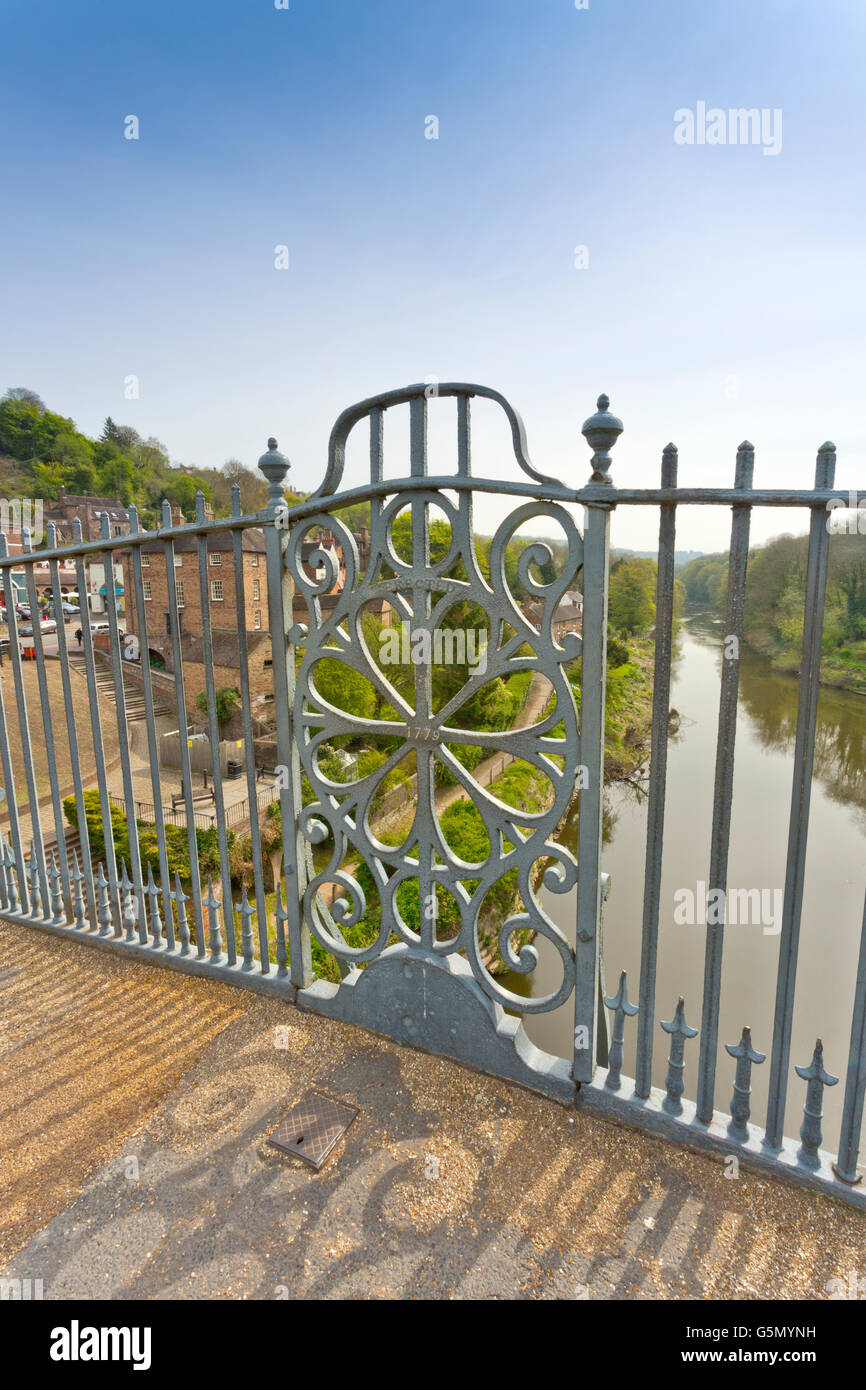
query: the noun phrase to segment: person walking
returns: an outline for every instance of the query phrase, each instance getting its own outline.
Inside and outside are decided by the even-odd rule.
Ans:
[[[83,632],[81,628],[78,628],[75,633],[76,641],[80,648],[83,643]]]

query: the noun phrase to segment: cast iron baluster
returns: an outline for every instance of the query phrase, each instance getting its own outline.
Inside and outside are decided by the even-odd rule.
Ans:
[[[0,908],[5,909],[9,909],[7,882],[7,878],[5,870],[6,856],[6,841],[1,831],[0,833]]]
[[[577,915],[575,959],[575,992],[573,1076],[578,1083],[592,1082],[597,1058],[597,1020],[602,902],[601,871],[605,722],[606,658],[609,558],[610,506],[602,495],[597,502],[587,506],[583,545],[583,573],[584,607],[582,643],[582,688],[580,718],[581,763],[586,767],[586,784],[579,794],[578,850]],[[596,414],[585,421],[581,431],[593,453],[591,482],[597,484],[600,495],[611,484],[607,476],[611,461],[610,451],[623,431],[623,423],[609,412],[608,396],[599,395]]]
[[[121,859],[121,872],[120,887],[122,907],[122,919],[125,930],[125,941],[134,943],[136,936],[137,915],[135,904],[135,900],[131,892],[132,882],[127,873],[125,858]]]
[[[628,996],[626,971],[622,971],[617,994],[610,998],[605,998],[605,1006],[614,1012],[614,1018],[608,1064],[608,1073],[605,1085],[610,1090],[618,1090],[621,1085],[621,1071],[623,1059],[624,1027],[625,1018],[637,1015],[639,1011],[638,1007],[630,1002]]]
[[[726,1044],[726,1052],[737,1061],[731,1104],[731,1119],[727,1128],[732,1137],[744,1140],[749,1136],[747,1127],[750,1116],[751,1070],[753,1064],[762,1064],[766,1059],[765,1054],[758,1053],[752,1046],[751,1031],[750,1027],[744,1026],[740,1042],[736,1045]]]
[[[815,745],[823,626],[829,552],[829,514],[824,504],[816,504],[811,513],[804,607],[804,625],[790,818],[786,862],[786,879],[779,947],[766,1131],[766,1143],[775,1149],[782,1146],[786,1099],[789,1078],[794,1006]],[[815,475],[815,488],[831,488],[835,477],[836,447],[828,441],[818,451]]]
[[[85,877],[80,867],[76,848],[73,850],[73,860],[72,887],[74,923],[76,928],[83,931],[89,929],[86,905],[82,885]]]
[[[685,1019],[684,998],[680,995],[673,1020],[660,1022],[661,1028],[672,1037],[666,1082],[666,1096],[662,1103],[665,1110],[672,1114],[680,1114],[682,1110],[682,1097],[684,1090],[684,1052],[686,1040],[696,1037],[699,1031],[688,1025]]]
[[[795,1066],[796,1075],[807,1082],[806,1100],[804,1106],[804,1118],[800,1129],[801,1145],[798,1151],[798,1159],[807,1167],[816,1169],[821,1165],[818,1154],[823,1138],[821,1123],[823,1112],[823,1093],[825,1086],[835,1086],[839,1079],[828,1073],[823,1066],[823,1043],[819,1037],[816,1042],[811,1063],[808,1067]]]
[[[33,840],[31,841],[28,874],[28,887],[30,903],[30,915],[35,918],[40,918],[42,914],[42,909],[39,874],[35,849]]]
[[[279,796],[283,827],[289,827],[291,832],[283,835],[283,876],[287,886],[286,901],[292,984],[305,989],[313,983],[310,930],[303,918],[302,903],[305,886],[305,860],[298,860],[298,838],[294,832],[302,807],[299,754],[294,728],[295,649],[291,642],[275,643],[273,657],[274,699],[278,763],[289,770],[290,775],[281,779]],[[293,587],[286,567],[287,535],[284,519],[286,508],[284,493],[286,478],[290,468],[289,460],[278,451],[276,438],[268,438],[268,452],[259,458],[258,467],[268,481],[268,523],[265,527],[269,626],[272,634],[286,634],[292,625]],[[234,941],[234,922],[230,936]]]
[[[743,637],[743,623],[751,512],[750,505],[733,506],[724,636],[734,642],[732,651],[723,655],[721,676],[708,885],[713,902],[726,902],[739,680],[739,652]],[[699,1049],[696,1116],[707,1125],[713,1119],[725,924],[725,907],[719,913],[711,910],[707,914],[701,1033]],[[754,448],[747,440],[738,447],[735,474],[735,490],[742,492],[747,502],[754,475]]]
[[[285,925],[288,919],[288,914],[283,907],[282,899],[281,886],[279,882],[277,883],[275,916],[276,920],[276,958],[278,963],[277,976],[281,978],[287,976],[287,953],[286,946]]]
[[[177,915],[178,937],[180,944],[179,956],[184,957],[189,955],[190,937],[185,905],[189,898],[183,891],[178,873],[176,869],[175,874],[175,889],[171,895],[176,908]]]
[[[107,936],[112,923],[111,905],[109,895],[109,884],[105,874],[103,864],[100,862],[96,883],[97,891],[97,913],[98,935],[102,937]]]
[[[250,923],[254,910],[249,902],[245,884],[243,885],[241,903],[235,905],[235,909],[241,913],[242,923],[242,957],[243,961],[242,970],[248,973],[253,967],[253,943]]]
[[[153,874],[152,865],[148,862],[148,874],[146,892],[150,901],[150,911],[152,944],[156,947],[161,944],[162,934],[162,924],[159,905],[161,889],[155,883]],[[142,944],[147,944],[146,927],[145,934],[142,940]],[[168,895],[170,902],[173,896],[169,890]]]
[[[676,503],[661,505],[659,534],[650,773],[647,810],[647,826],[639,996],[641,1001],[641,1012],[637,1027],[637,1051],[635,1069],[635,1094],[646,1099],[651,1092],[660,897],[670,711],[670,697],[675,568]],[[679,451],[672,442],[662,451],[661,488],[676,489]]]
[[[21,903],[16,880],[16,859],[8,845],[4,855],[4,865],[7,883],[7,901],[9,911],[16,914],[21,912]]]
[[[838,1159],[834,1167],[837,1177],[848,1184],[855,1185],[861,1181],[857,1171],[858,1155],[866,1089],[866,903],[864,909],[849,1051]]]
[[[50,883],[51,915],[53,923],[62,923],[65,919],[65,908],[62,885],[62,878],[55,854],[52,849],[50,864],[48,868],[48,875]]]
[[[212,962],[218,962],[222,955],[222,946],[220,930],[219,910],[222,903],[215,897],[211,875],[208,879],[208,893],[205,902],[208,911],[209,929],[209,945]]]

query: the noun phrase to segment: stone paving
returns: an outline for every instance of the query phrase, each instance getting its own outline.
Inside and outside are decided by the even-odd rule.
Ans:
[[[866,1266],[866,1213],[745,1169],[732,1181],[721,1162],[573,1111],[516,1087],[228,985],[178,975],[0,921],[0,1271],[9,1276],[43,1278],[45,1298],[124,1298],[648,1299],[827,1298],[827,1283]],[[265,1146],[265,1138],[311,1085],[358,1105],[362,1112],[319,1173]]]

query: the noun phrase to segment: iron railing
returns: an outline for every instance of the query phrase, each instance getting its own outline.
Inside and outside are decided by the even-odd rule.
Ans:
[[[133,506],[129,536],[82,542],[60,547],[49,524],[46,549],[12,557],[0,536],[0,570],[8,610],[14,713],[0,679],[0,748],[7,812],[0,862],[1,915],[158,963],[277,994],[303,1008],[351,1021],[685,1143],[731,1155],[866,1205],[858,1160],[866,1081],[866,911],[863,924],[837,1153],[822,1148],[821,1094],[836,1079],[825,1069],[821,1043],[796,1071],[806,1087],[799,1143],[785,1135],[829,540],[828,503],[847,505],[849,492],[834,488],[835,449],[822,445],[812,490],[755,490],[754,449],[746,442],[738,450],[733,488],[679,488],[675,446],[664,449],[658,488],[617,489],[607,475],[621,426],[603,396],[582,431],[593,451],[591,479],[578,490],[537,472],[529,460],[521,420],[503,396],[480,386],[446,383],[434,396],[457,401],[456,470],[429,474],[427,452],[428,387],[416,386],[367,400],[340,415],[331,436],[325,481],[311,499],[288,508],[283,497],[288,465],[272,440],[259,465],[271,485],[266,509],[242,516],[236,489],[231,517],[207,522],[201,497],[194,524],[173,528],[167,503],[159,531],[142,532]],[[707,919],[700,1029],[688,1025],[683,999],[661,1020],[656,1005],[674,596],[676,513],[685,504],[732,508],[726,632],[741,642],[751,514],[754,507],[807,508],[811,511],[799,704],[766,1128],[750,1122],[751,1071],[765,1060],[748,1030],[724,1047],[732,1062],[730,1114],[719,1104],[720,1010],[725,922]],[[103,828],[113,806],[137,807],[124,705],[123,648],[113,607],[107,613],[123,794],[109,791],[92,636],[84,630],[85,702],[78,698],[62,638],[55,671],[39,631],[33,634],[40,725],[31,728],[15,615],[12,570],[24,569],[31,610],[37,612],[35,566],[48,563],[59,633],[63,633],[57,565],[72,560],[85,593],[84,559],[128,551],[137,632],[147,631],[140,547],[162,542],[170,612],[178,609],[173,544],[179,536],[196,538],[214,806],[216,860],[202,871],[189,752],[180,741],[187,861],[171,875],[160,782],[153,691],[147,660],[141,666],[156,848],[145,863],[135,815],[127,817],[128,856],[119,862],[111,834],[93,874],[78,726],[87,720]],[[639,987],[632,1003],[625,974],[611,998],[601,990],[602,830],[609,535],[614,507],[660,508],[651,756]],[[246,613],[243,531],[264,529],[282,834],[282,880],[269,900],[258,814],[250,816],[253,892],[231,880],[228,812],[221,778],[207,559],[208,534],[231,535],[236,613]],[[433,630],[457,602],[484,609],[490,633],[487,666],[440,708],[433,701],[429,658],[415,660],[412,693],[399,690],[366,646],[363,614],[378,603],[412,634]],[[463,727],[459,710],[486,679],[539,669],[552,685],[554,702],[535,724],[498,731]],[[722,667],[708,890],[726,890],[739,673],[736,655]],[[510,805],[473,777],[457,753],[469,746],[519,760],[548,779],[551,803],[541,811]],[[522,478],[476,479],[471,470],[470,401],[490,398],[505,412]],[[442,765],[482,815],[491,850],[479,863],[459,859],[442,833],[436,798],[436,766]],[[489,899],[507,874],[516,879],[521,907],[492,926],[492,950],[512,973],[533,974],[539,937],[555,952],[560,978],[545,995],[515,994],[491,966]],[[385,835],[371,810],[386,776],[408,756],[415,764],[415,812],[402,844]],[[506,561],[510,539],[527,520],[558,530],[564,543],[552,582],[538,577],[553,555],[541,542],[523,552],[518,575],[534,606],[531,619],[509,589]],[[335,660],[364,680],[391,717],[376,719],[327,700],[316,668]],[[563,1006],[574,1000],[574,1051],[566,1060],[532,1046],[519,1018]],[[378,739],[387,753],[372,770],[347,781],[333,781],[319,763],[323,747]],[[241,620],[237,640],[248,807],[263,808],[256,769],[246,627]],[[473,497],[486,492],[513,498],[516,506],[493,537],[488,571],[479,564],[472,514]],[[68,741],[82,855],[69,869],[56,755],[59,739]],[[409,473],[384,478],[384,423],[388,410],[409,408]],[[355,488],[342,487],[347,437],[363,421],[369,425],[370,481]],[[573,940],[553,923],[537,895],[540,872],[549,891],[577,890]],[[553,635],[555,610],[579,574],[584,597],[583,634]],[[183,635],[170,624],[178,726],[186,727]],[[360,564],[357,536],[339,513],[360,502],[370,507],[369,548]],[[554,838],[577,789],[579,816],[577,857]],[[340,964],[340,984],[314,976],[313,938]],[[670,1039],[665,1086],[651,1084],[658,1028]],[[50,774],[50,834],[39,795],[37,747]],[[432,510],[447,521],[445,554],[431,559]],[[411,515],[411,554],[394,543],[393,522],[406,509]],[[686,1098],[686,1046],[698,1037],[695,1099]],[[329,550],[309,551],[319,527],[338,537],[344,569]],[[635,1078],[622,1075],[626,1029],[636,1026]],[[582,660],[580,719],[565,667],[579,654]],[[62,693],[64,726],[55,729],[50,686]],[[569,508],[586,509],[582,535]],[[451,927],[437,930],[447,900]],[[356,927],[374,927],[358,945]]]

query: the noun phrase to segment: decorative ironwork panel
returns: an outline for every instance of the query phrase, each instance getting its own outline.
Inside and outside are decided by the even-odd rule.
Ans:
[[[288,637],[301,653],[292,718],[302,766],[314,795],[300,816],[302,833],[314,844],[332,843],[330,861],[308,881],[303,902],[304,919],[319,943],[347,965],[371,962],[395,939],[422,954],[465,953],[475,978],[490,998],[525,1014],[553,1009],[570,996],[574,982],[574,949],[539,904],[538,883],[560,893],[574,887],[578,867],[572,853],[551,839],[574,794],[580,760],[578,714],[565,666],[581,653],[580,635],[554,635],[554,615],[582,562],[582,538],[569,512],[555,501],[531,500],[515,508],[493,535],[488,566],[482,566],[473,525],[471,485],[443,492],[438,475],[436,489],[395,484],[390,496],[371,492],[369,551],[363,568],[355,536],[339,517],[340,498],[296,523],[289,533],[285,560],[308,619],[292,626]],[[541,996],[517,995],[495,978],[479,930],[492,890],[515,870],[521,909],[498,921],[495,933],[498,966],[529,975],[538,963],[535,935],[548,941],[559,956],[557,985]],[[462,711],[484,685],[527,671],[548,694],[537,721],[497,732],[468,726]],[[468,749],[519,760],[537,771],[548,791],[543,809],[532,811],[508,804],[484,786],[459,754]],[[481,813],[490,851],[474,863],[458,858],[444,835],[435,795],[445,771]],[[439,647],[455,649],[459,631],[447,624],[455,611],[470,618],[474,608],[482,616],[490,638],[449,698],[436,700],[432,675]],[[410,828],[400,844],[389,844],[372,809],[387,776],[408,758],[415,763],[416,793]],[[358,739],[378,739],[388,753],[374,770],[338,781],[321,767],[323,750]],[[533,542],[521,552],[516,570],[523,590],[531,596],[524,612],[508,581],[505,550],[521,525],[542,520],[561,534],[566,557],[556,565],[549,545]],[[329,701],[317,675],[329,661],[351,670],[377,706],[377,718],[364,717]],[[390,617],[389,648],[410,655],[411,689],[400,689],[372,639],[365,615],[377,611]],[[426,404],[421,386],[411,399],[411,479],[426,477]],[[371,911],[371,891],[379,898],[380,926],[373,943],[353,947],[345,937]],[[382,407],[366,403],[371,422],[371,485],[381,484]],[[457,479],[468,477],[468,399],[460,398]],[[346,560],[341,574],[334,547],[311,547],[310,537],[321,529],[331,533]],[[408,921],[401,885],[417,883],[417,921]],[[446,894],[452,903],[449,934],[437,929]],[[522,430],[513,426],[517,459],[525,465]],[[395,538],[395,522],[408,511],[412,525]],[[438,541],[439,558],[431,558],[431,541]]]

